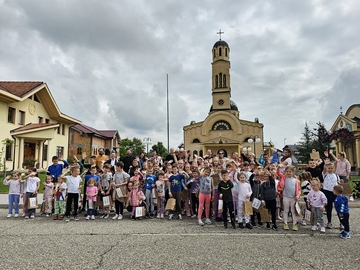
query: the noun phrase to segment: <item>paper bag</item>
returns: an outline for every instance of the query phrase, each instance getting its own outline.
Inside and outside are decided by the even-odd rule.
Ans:
[[[260,200],[256,198],[254,198],[252,203],[252,207],[256,209],[260,209],[259,208],[261,205],[261,200]]]
[[[243,213],[241,214],[246,215],[251,215],[253,214],[253,210],[252,203],[251,201],[246,201],[248,202],[243,202]]]
[[[29,198],[28,199],[28,209],[34,209],[38,208],[38,204],[37,197],[31,197]]]
[[[311,211],[306,209],[305,212],[304,218],[305,220],[306,221],[311,224],[313,224],[313,221],[314,215]]]
[[[353,195],[353,193],[349,183],[341,183],[340,185],[343,187],[344,191],[343,190],[343,195],[349,195],[347,196]]]
[[[218,213],[222,213],[223,211],[223,200],[219,200],[218,203]]]
[[[314,151],[310,153],[310,159],[317,160],[321,159],[320,158],[319,152],[315,151]]]
[[[186,199],[188,199],[190,194],[190,191],[188,190],[183,190],[181,193],[181,200],[185,202],[186,202]]]
[[[168,211],[174,211],[176,206],[176,199],[172,198],[169,198],[165,207],[165,210]]]
[[[296,202],[295,205],[295,212],[296,216],[301,216],[301,209],[298,202]]]
[[[146,213],[145,207],[136,207],[135,216],[135,218],[144,217],[145,215],[145,211]]]
[[[105,196],[102,198],[103,204],[104,207],[109,207],[110,205],[110,196]]]
[[[268,209],[264,208],[262,208],[258,211],[260,212],[261,221],[264,222],[270,222],[270,218],[269,214]]]
[[[127,197],[127,190],[126,186],[121,186],[115,189],[116,193],[116,199]]]
[[[88,202],[88,209],[92,209],[90,210],[94,209],[94,201],[91,199],[89,199]]]

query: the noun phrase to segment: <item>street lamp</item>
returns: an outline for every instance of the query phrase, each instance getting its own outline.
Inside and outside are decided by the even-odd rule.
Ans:
[[[244,153],[246,150],[247,155],[250,153],[248,152],[252,150],[251,147],[247,146],[243,148]]]
[[[147,153],[148,155],[149,149],[148,150],[150,144],[151,145],[152,145],[152,141],[151,138],[147,137],[146,136],[143,140],[143,143],[147,145]]]
[[[258,137],[252,137],[248,139],[247,142],[250,143],[254,143],[254,154],[256,158],[256,143],[262,142],[260,141],[262,140]]]

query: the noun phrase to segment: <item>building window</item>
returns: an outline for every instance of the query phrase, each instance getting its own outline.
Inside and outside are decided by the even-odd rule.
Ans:
[[[218,75],[216,75],[215,78],[215,88],[218,88]]]
[[[8,110],[8,122],[11,123],[15,123],[15,117],[16,109],[11,107],[9,107]]]
[[[221,89],[222,85],[222,73],[220,73],[219,76],[219,86]]]
[[[198,139],[194,139],[192,143],[200,143],[200,140]]]
[[[203,150],[200,150],[199,152],[199,156],[203,157]]]
[[[43,117],[40,117],[39,115],[38,119],[38,123],[43,123]]]
[[[6,145],[5,155],[5,159],[8,160],[12,160],[12,146],[10,145]]]
[[[64,148],[65,147],[57,146],[57,150],[56,153],[58,157],[61,156],[63,156]]]
[[[60,123],[57,129],[57,134],[60,134],[61,132],[61,126]]]
[[[222,48],[219,48],[219,56],[222,56]]]
[[[225,48],[225,55],[227,58],[228,54],[228,50],[229,49]]]
[[[62,124],[62,135],[65,135],[65,124]]]
[[[45,119],[45,123],[48,124],[50,123],[50,120],[49,119]]]
[[[43,161],[46,161],[47,160],[47,156],[48,150],[47,152],[48,147],[49,146],[44,144],[43,149]]]
[[[198,151],[196,150],[193,151],[193,155],[195,158],[195,154],[197,156],[198,155]]]
[[[82,149],[83,148],[79,147],[77,149],[77,155],[81,155],[82,153]]]
[[[25,123],[25,113],[24,111],[20,111],[19,109],[18,118],[18,124],[20,125],[24,125]]]
[[[223,87],[226,87],[226,75],[223,75]]]

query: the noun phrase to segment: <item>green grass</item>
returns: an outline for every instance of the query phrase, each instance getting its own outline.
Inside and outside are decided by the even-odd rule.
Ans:
[[[44,187],[43,183],[44,183],[46,177],[46,173],[44,172],[40,172],[42,173],[39,173],[40,182],[40,186],[39,193],[43,193],[43,189]],[[0,175],[1,182],[0,185],[0,194],[2,193],[3,195],[3,193],[7,194],[9,189],[9,186],[7,186],[3,185],[3,183],[4,175]]]

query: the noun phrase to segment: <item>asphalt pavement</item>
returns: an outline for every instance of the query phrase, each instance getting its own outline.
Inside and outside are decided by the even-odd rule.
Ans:
[[[339,237],[338,223],[334,217],[334,228],[326,230],[325,234],[310,231],[310,226],[299,226],[299,232],[282,230],[283,223],[279,223],[279,231],[266,230],[265,228],[243,229],[224,228],[222,223],[215,222],[211,225],[198,226],[196,220],[185,217],[181,220],[171,220],[146,219],[133,221],[125,209],[124,220],[100,219],[86,221],[84,216],[80,216],[80,221],[54,221],[51,217],[39,216],[32,220],[25,220],[21,218],[6,218],[7,211],[0,208],[0,232],[1,236],[0,249],[1,269],[151,269],[346,269],[359,269],[360,258],[357,246],[360,239],[360,230],[358,225],[360,220],[360,209],[351,206],[350,224],[351,228],[351,239],[343,239]]]

